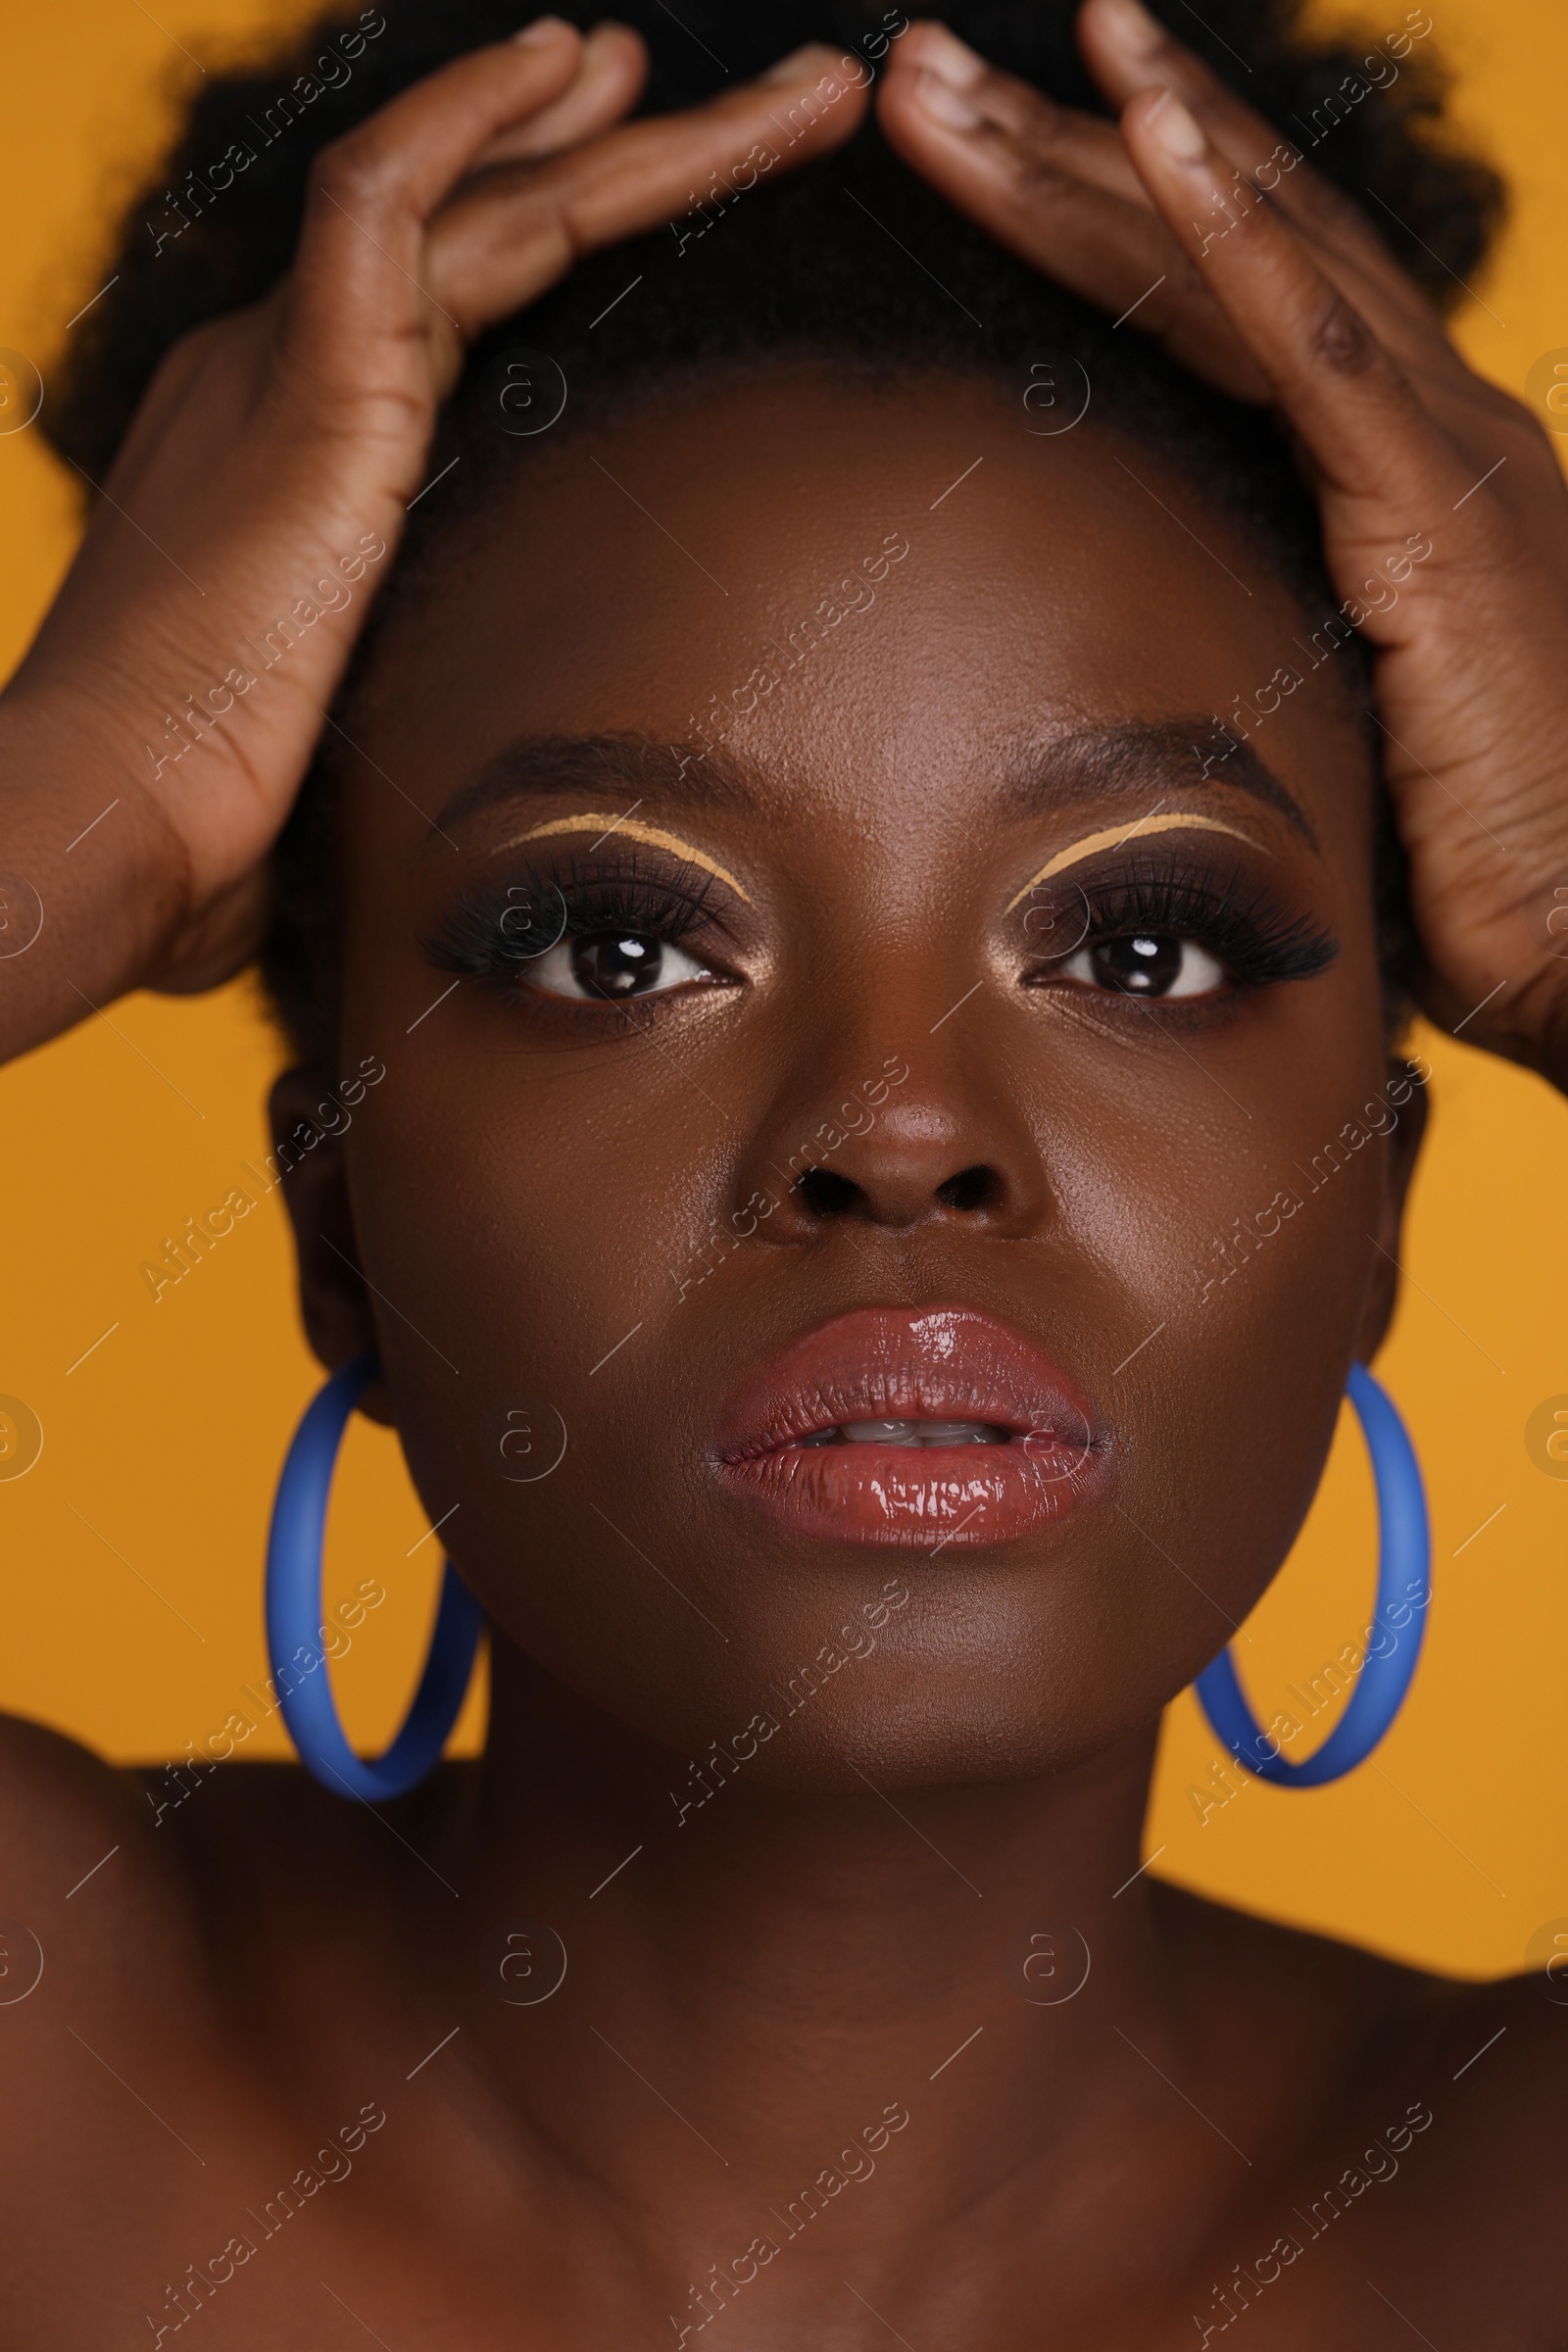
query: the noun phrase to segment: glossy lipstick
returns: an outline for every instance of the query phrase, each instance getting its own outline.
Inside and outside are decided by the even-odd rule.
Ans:
[[[796,1532],[820,1540],[931,1548],[996,1544],[1034,1533],[1102,1489],[1110,1462],[1105,1433],[1074,1384],[1036,1345],[997,1319],[973,1307],[941,1305],[918,1308],[870,1307],[848,1312],[798,1341],[736,1396],[724,1415],[717,1443],[720,1484]]]

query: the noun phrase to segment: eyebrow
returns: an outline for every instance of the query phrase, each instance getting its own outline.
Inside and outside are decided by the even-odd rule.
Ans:
[[[1054,811],[1063,801],[1120,795],[1146,797],[1154,790],[1235,790],[1271,808],[1321,855],[1317,832],[1300,805],[1251,746],[1211,715],[1086,728],[1019,754],[1001,787],[1003,806],[1013,813]]]
[[[740,759],[679,742],[667,744],[636,733],[524,736],[507,746],[454,794],[430,828],[432,833],[460,823],[491,808],[524,797],[580,799],[607,793],[666,796],[694,808],[738,811],[756,808],[765,789],[760,774]]]
[[[1055,814],[1062,804],[1114,797],[1145,800],[1158,791],[1238,792],[1268,808],[1320,854],[1318,835],[1301,807],[1262,758],[1211,715],[1086,727],[1043,745],[1025,744],[1005,763],[1000,794],[1002,814]],[[488,808],[525,797],[550,800],[624,793],[633,804],[653,794],[694,808],[735,813],[755,810],[766,802],[766,778],[760,767],[729,751],[619,733],[523,736],[504,748],[453,795],[429,828],[431,838]]]

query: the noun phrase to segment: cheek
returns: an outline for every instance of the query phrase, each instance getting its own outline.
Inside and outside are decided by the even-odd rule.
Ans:
[[[711,1658],[722,1603],[691,1557],[689,1530],[707,1502],[704,1445],[713,1416],[705,1394],[683,1394],[683,1370],[703,1338],[697,1305],[722,1277],[725,1158],[712,1112],[636,1045],[531,1061],[502,1027],[480,1025],[395,1070],[364,1106],[346,1140],[356,1229],[367,1272],[390,1304],[377,1314],[380,1347],[404,1451],[433,1520],[461,1500],[449,1548],[490,1614],[570,1687],[687,1744],[719,1733]],[[736,1683],[737,1728],[760,1702],[766,1676]]]
[[[1318,998],[1276,992],[1269,1044],[1242,1052],[1219,1031],[1178,1052],[1168,1040],[1088,1031],[1051,1055],[1049,1091],[1022,1066],[1017,1079],[1048,1164],[1065,1249],[1092,1269],[1083,1285],[1062,1284],[1072,1321],[1068,1359],[1090,1364],[1154,1518],[1129,1495],[1125,1507],[1148,1528],[1180,1531],[1167,1547],[1187,1567],[1203,1558],[1201,1584],[1240,1619],[1287,1552],[1319,1482],[1376,1257],[1372,1244],[1389,1147],[1362,1127],[1359,1147],[1341,1133],[1377,1086],[1382,1042],[1355,987],[1346,987],[1343,1024],[1332,979]],[[1171,1640],[1210,1639],[1213,1617],[1200,1600]],[[1101,1345],[1102,1331],[1118,1334],[1113,1350]]]

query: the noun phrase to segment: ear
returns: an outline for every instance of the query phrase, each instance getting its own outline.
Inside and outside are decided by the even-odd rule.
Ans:
[[[353,1118],[321,1072],[297,1066],[281,1074],[270,1092],[269,1106],[272,1143],[296,1245],[302,1316],[310,1346],[325,1369],[331,1373],[358,1354],[377,1348],[378,1339],[370,1294],[361,1272],[341,1140]],[[357,1408],[378,1423],[394,1425],[386,1387],[379,1376],[368,1384]]]
[[[1370,1363],[1386,1337],[1397,1301],[1402,1222],[1408,1191],[1427,1125],[1429,1105],[1427,1088],[1432,1069],[1423,1056],[1391,1058],[1383,1100],[1398,1123],[1383,1136],[1384,1171],[1383,1197],[1371,1238],[1376,1245],[1355,1352],[1358,1361]],[[1408,1087],[1408,1098],[1398,1101]]]

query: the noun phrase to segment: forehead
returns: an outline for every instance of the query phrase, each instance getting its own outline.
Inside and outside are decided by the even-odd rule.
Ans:
[[[1088,728],[1179,720],[1194,735],[1264,698],[1275,674],[1292,666],[1303,678],[1257,746],[1316,822],[1332,822],[1335,794],[1365,766],[1337,660],[1308,662],[1308,623],[1283,579],[1229,517],[1149,448],[1090,423],[1056,436],[1034,433],[1005,386],[925,377],[871,387],[798,368],[667,399],[609,431],[501,451],[476,502],[389,622],[356,714],[356,732],[418,807],[397,809],[365,779],[377,827],[433,818],[517,741],[627,734],[714,756],[711,767],[744,766],[756,792],[927,809]]]

